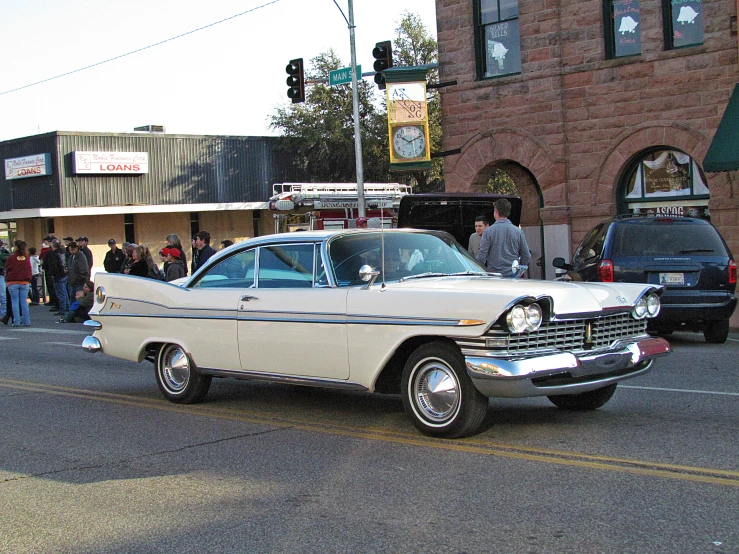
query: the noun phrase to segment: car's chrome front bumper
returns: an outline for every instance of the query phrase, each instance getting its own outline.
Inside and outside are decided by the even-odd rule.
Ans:
[[[525,397],[580,393],[595,389],[648,372],[653,359],[671,353],[669,342],[661,338],[644,337],[638,339],[617,341],[609,351],[592,354],[554,353],[530,357],[508,358],[465,356],[467,371],[477,389],[488,397]]]

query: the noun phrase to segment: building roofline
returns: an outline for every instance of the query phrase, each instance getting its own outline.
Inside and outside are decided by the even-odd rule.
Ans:
[[[0,220],[13,220],[39,218],[70,217],[104,215],[170,213],[252,210],[269,210],[269,202],[240,202],[238,203],[211,203],[189,204],[152,205],[91,206],[87,207],[61,208],[40,208],[22,209],[0,212]]]
[[[246,136],[242,135],[192,134],[165,133],[141,131],[119,132],[104,132],[70,131],[56,130],[53,131],[9,139],[0,142],[0,144],[6,143],[10,143],[53,136],[104,136],[137,137],[141,138],[146,137],[158,139],[165,138],[210,138],[250,140],[273,139],[281,138],[279,135],[250,135]]]

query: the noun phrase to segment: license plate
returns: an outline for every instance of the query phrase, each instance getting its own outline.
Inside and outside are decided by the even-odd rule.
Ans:
[[[663,285],[685,285],[684,275],[683,273],[659,273],[659,283]]]

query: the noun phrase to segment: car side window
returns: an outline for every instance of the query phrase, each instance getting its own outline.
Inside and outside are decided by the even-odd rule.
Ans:
[[[313,286],[314,261],[315,253],[313,244],[286,244],[259,248],[259,264],[257,282],[257,288],[309,288]]]
[[[249,288],[254,286],[254,270],[256,255],[256,249],[249,249],[237,253],[222,260],[217,264],[212,267],[194,284],[189,288]]]
[[[605,230],[603,225],[598,225],[590,231],[580,243],[573,256],[573,262],[585,262],[601,255],[603,249],[605,238]]]

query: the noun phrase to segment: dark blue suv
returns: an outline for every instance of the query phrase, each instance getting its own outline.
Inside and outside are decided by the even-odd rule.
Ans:
[[[554,258],[553,266],[567,270],[573,279],[588,281],[646,283],[663,285],[665,290],[661,298],[661,310],[659,316],[650,322],[650,332],[664,335],[679,330],[702,331],[708,343],[724,343],[729,333],[729,320],[737,304],[736,290],[737,266],[727,245],[717,230],[706,220],[687,217],[657,216],[617,216],[601,223],[589,231],[576,250],[571,264],[566,264],[563,258]]]

